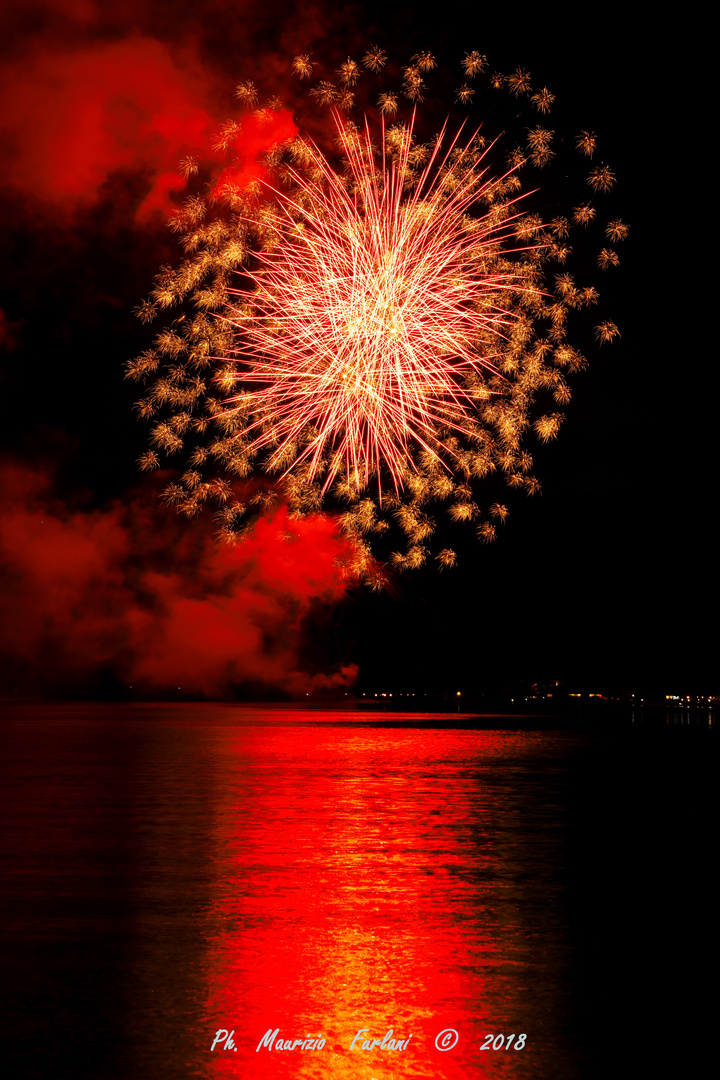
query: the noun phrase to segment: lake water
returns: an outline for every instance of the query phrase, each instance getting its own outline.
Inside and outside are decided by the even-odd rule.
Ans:
[[[406,718],[221,705],[25,705],[6,707],[3,721],[5,918],[8,935],[4,1014],[14,1038],[14,1077],[161,1079],[226,1077],[379,1080],[408,1077],[558,1080],[653,1075],[649,1063],[679,1049],[687,1066],[703,1036],[691,1028],[708,913],[714,733],[710,714],[625,718],[607,725],[553,728],[553,720],[451,717]],[[257,1045],[278,1028],[272,1050]]]

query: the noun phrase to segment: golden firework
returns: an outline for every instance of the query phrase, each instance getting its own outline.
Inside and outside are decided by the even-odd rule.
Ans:
[[[354,569],[379,582],[370,553],[399,531],[405,546],[387,556],[396,569],[420,568],[432,554],[440,568],[454,566],[457,552],[443,541],[446,527],[472,527],[481,543],[491,542],[510,511],[497,500],[482,514],[481,485],[499,481],[533,495],[540,488],[525,441],[556,439],[570,394],[566,375],[583,369],[586,359],[566,339],[579,313],[598,302],[597,288],[571,274],[574,237],[586,247],[593,230],[602,230],[596,265],[603,270],[618,264],[613,244],[629,235],[621,218],[600,218],[600,202],[615,185],[615,173],[603,163],[587,176],[599,205],[583,202],[547,218],[522,194],[526,169],[550,169],[563,143],[545,120],[556,99],[546,86],[533,94],[530,74],[522,68],[487,76],[487,57],[472,50],[461,61],[466,80],[454,92],[459,105],[475,105],[489,89],[506,93],[517,111],[524,96],[535,117],[504,153],[509,167],[494,171],[499,155],[484,132],[442,133],[420,140],[414,114],[439,66],[432,52],[416,52],[401,69],[400,86],[364,86],[370,78],[384,78],[387,55],[373,45],[359,63],[350,57],[319,78],[309,53],[295,56],[290,69],[298,78],[311,81],[309,100],[329,110],[339,161],[302,134],[268,146],[252,180],[232,164],[241,142],[241,121],[233,118],[218,131],[213,149],[227,160],[209,196],[192,190],[169,222],[187,255],[176,267],[164,266],[137,314],[145,323],[179,305],[183,313],[158,332],[152,347],[127,364],[127,375],[147,385],[137,413],[154,424],[140,468],[148,471],[187,452],[187,459],[165,491],[165,501],[190,517],[210,503],[222,539],[233,540],[250,516],[284,501],[295,516],[331,509],[358,552]],[[258,132],[267,129],[283,104],[274,97],[259,110],[256,85],[246,80],[235,92]],[[619,337],[616,324],[606,319],[594,327],[599,345]],[[580,154],[594,156],[596,133],[583,131],[575,142]],[[199,173],[200,161],[186,157],[180,167],[189,185]],[[379,121],[366,114],[351,120],[359,99],[374,103]],[[411,103],[412,114],[400,120],[402,98]]]

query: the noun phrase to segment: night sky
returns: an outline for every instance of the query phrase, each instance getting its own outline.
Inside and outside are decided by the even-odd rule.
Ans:
[[[708,211],[697,135],[702,90],[681,76],[691,59],[682,29],[625,26],[623,6],[492,9],[474,15],[440,5],[430,17],[416,9],[318,3],[125,3],[115,7],[69,1],[29,4],[0,16],[4,65],[0,85],[0,225],[3,235],[0,286],[0,369],[2,470],[0,688],[8,694],[160,694],[188,674],[187,693],[292,694],[334,689],[472,691],[558,680],[578,686],[663,693],[716,693],[715,399],[716,351],[702,278],[700,215]],[[564,103],[569,131],[594,129],[619,180],[615,206],[632,228],[619,266],[603,279],[603,312],[620,326],[621,340],[599,349],[587,341],[588,369],[572,377],[573,394],[558,441],[533,450],[543,495],[530,498],[508,490],[509,520],[492,546],[459,540],[460,566],[395,574],[383,594],[356,587],[343,595],[328,573],[336,541],[323,527],[297,541],[306,561],[276,557],[260,531],[247,552],[233,606],[226,602],[232,569],[213,545],[210,520],[189,523],[158,507],[156,480],[137,471],[136,458],[147,447],[147,428],[134,417],[135,386],[123,379],[123,363],[150,344],[154,331],[132,316],[161,264],[178,262],[178,248],[163,222],[173,204],[167,181],[181,153],[202,142],[236,110],[232,93],[240,79],[252,79],[268,93],[298,92],[286,70],[295,53],[312,52],[332,66],[376,43],[404,60],[419,48],[435,51],[442,69],[475,47],[503,72],[521,65]]]

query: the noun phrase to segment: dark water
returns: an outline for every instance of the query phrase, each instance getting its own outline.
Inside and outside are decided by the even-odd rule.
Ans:
[[[691,724],[628,718],[605,728],[501,730],[502,719],[392,720],[221,705],[25,705],[8,710],[2,723],[6,961],[4,1014],[12,1041],[14,1076],[65,1078],[286,1077],[373,1080],[410,1077],[559,1080],[656,1075],[655,1063],[678,1051],[687,1077],[707,1036],[694,1022],[710,918],[707,903],[714,835],[710,821],[714,732],[707,713]],[[324,1036],[323,1049],[255,1049],[267,1030],[284,1042]],[[381,1040],[390,1028],[405,1048],[362,1050],[362,1040]],[[455,1047],[438,1050],[435,1039],[448,1028],[458,1033]],[[231,1047],[210,1049],[218,1031],[234,1032]]]

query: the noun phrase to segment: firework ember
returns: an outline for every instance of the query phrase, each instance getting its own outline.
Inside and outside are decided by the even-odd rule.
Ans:
[[[140,315],[146,319],[178,302],[194,302],[128,370],[136,378],[160,373],[139,406],[141,416],[158,417],[142,468],[157,467],[160,453],[180,453],[189,437],[196,443],[183,475],[166,489],[166,500],[190,516],[214,500],[222,534],[233,540],[248,512],[283,500],[295,515],[331,509],[370,566],[370,539],[399,527],[407,540],[390,558],[398,568],[422,566],[438,531],[438,510],[452,522],[472,522],[481,541],[490,541],[509,511],[496,501],[483,517],[475,493],[477,482],[494,473],[533,494],[539,488],[524,441],[531,432],[543,442],[556,437],[569,394],[565,373],[584,366],[584,357],[566,341],[570,312],[596,304],[596,288],[578,285],[566,268],[572,229],[587,231],[598,215],[594,203],[583,203],[548,221],[527,208],[519,173],[527,167],[545,168],[555,155],[552,130],[534,125],[500,171],[489,167],[497,146],[487,148],[481,131],[449,137],[445,130],[424,144],[416,138],[415,103],[423,99],[426,75],[436,66],[430,53],[421,53],[403,71],[401,92],[378,94],[378,129],[342,116],[352,110],[362,66],[349,59],[338,69],[339,85],[322,79],[309,91],[312,100],[330,108],[340,160],[338,166],[306,135],[287,135],[288,115],[274,99],[243,122],[255,141],[262,129],[285,132],[284,142],[270,140],[256,177],[233,185],[233,163],[224,166],[207,200],[191,195],[173,221],[189,256],[178,269],[164,269]],[[527,97],[538,113],[547,114],[555,97],[545,88],[533,94],[529,73],[519,69],[507,78],[494,74],[489,84]],[[618,264],[615,244],[628,234],[618,219],[605,222],[597,264],[603,271]],[[470,52],[463,62],[465,80],[455,99],[468,104],[476,93],[467,83],[483,73],[486,58]],[[216,147],[242,158],[243,126],[237,120],[225,126]],[[586,177],[594,195],[604,194],[615,184],[612,169],[600,163]],[[581,132],[575,147],[586,158],[596,151],[595,133]],[[382,72],[386,57],[372,48],[363,59],[368,72]],[[600,344],[618,336],[617,326],[605,319],[594,330]],[[316,65],[305,55],[292,63],[296,76],[310,79]],[[388,127],[403,95],[411,103],[412,115]],[[236,95],[250,107],[257,103],[256,87],[245,82]],[[439,565],[453,565],[455,551],[439,545]]]

